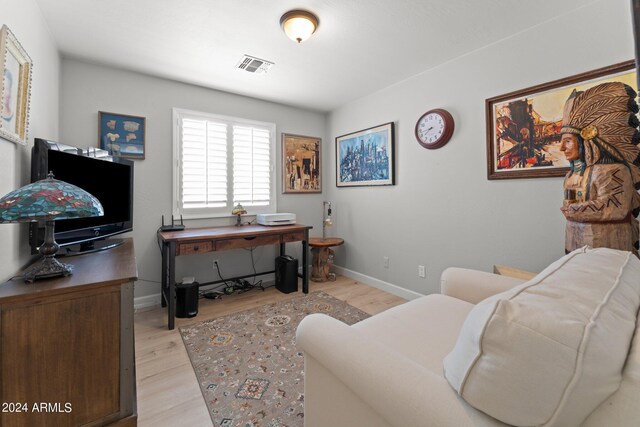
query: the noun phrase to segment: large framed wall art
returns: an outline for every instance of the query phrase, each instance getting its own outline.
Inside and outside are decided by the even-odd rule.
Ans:
[[[504,179],[550,177],[564,176],[568,172],[569,163],[560,149],[560,133],[564,105],[573,90],[583,91],[604,82],[621,81],[636,89],[636,74],[633,60],[621,63],[535,86],[491,98],[486,100],[487,164],[488,179]]]
[[[0,137],[16,143],[25,145],[27,141],[32,64],[31,59],[7,26],[3,25],[0,31],[0,62],[2,66],[3,77],[0,95]]]
[[[283,193],[319,193],[322,191],[321,170],[321,138],[282,133],[282,140],[283,166]]]
[[[338,187],[395,185],[394,162],[394,123],[391,122],[377,126],[341,136],[336,138],[336,183]]]

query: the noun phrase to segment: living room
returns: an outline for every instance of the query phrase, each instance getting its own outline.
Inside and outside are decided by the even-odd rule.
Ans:
[[[77,1],[7,0],[1,7],[0,25],[7,25],[33,60],[27,145],[0,140],[0,196],[29,183],[32,138],[44,138],[79,147],[97,147],[98,111],[109,111],[146,118],[145,159],[135,161],[133,238],[137,268],[134,297],[136,310],[160,306],[162,261],[155,236],[163,214],[167,220],[173,212],[173,108],[177,108],[272,123],[276,129],[275,195],[277,211],[296,213],[297,222],[311,226],[310,236],[320,236],[323,225],[323,200],[332,202],[333,218],[330,234],[342,238],[345,244],[335,249],[335,271],[341,276],[407,300],[440,292],[440,275],[451,266],[491,272],[494,265],[504,265],[537,273],[564,255],[565,219],[560,210],[563,200],[563,177],[487,180],[486,99],[634,59],[634,35],[629,1],[623,0],[523,2],[517,5],[490,2],[485,13],[454,18],[452,13],[470,6],[464,2],[439,2],[436,11],[451,21],[443,40],[416,40],[388,36],[383,49],[356,36],[359,26],[342,20],[327,1],[304,4],[278,2],[259,25],[281,36],[281,43],[293,52],[283,67],[295,67],[297,54],[302,67],[315,53],[326,55],[333,45],[355,39],[352,64],[333,63],[330,67],[361,68],[361,56],[373,56],[377,62],[387,61],[393,49],[416,54],[427,66],[415,71],[409,63],[395,63],[396,68],[414,70],[409,74],[399,71],[395,81],[372,82],[369,91],[348,93],[340,104],[318,95],[316,105],[302,98],[297,102],[276,101],[278,94],[257,91],[255,95],[196,83],[200,69],[192,81],[177,81],[170,71],[150,74],[114,61],[88,59],[61,50],[69,39],[57,39],[53,27],[78,25],[74,11]],[[395,185],[336,187],[336,137],[391,122],[395,125]],[[281,133],[318,137],[322,142],[322,193],[282,194]],[[427,111],[439,108],[449,110],[455,121],[455,130],[448,144],[437,150],[424,150],[414,135],[416,121]],[[2,225],[0,239],[7,246],[0,256],[0,277],[7,280],[32,261],[25,225]],[[296,8],[311,9],[319,16],[319,28],[309,40],[298,45],[286,38],[277,21],[285,11]],[[426,4],[377,4],[389,14],[389,25],[401,26],[412,15],[416,26],[423,18],[438,28]],[[192,276],[201,282],[215,278],[211,253],[182,258],[176,267],[176,278]],[[225,277],[248,273],[252,260],[246,251],[215,254]],[[277,254],[273,248],[261,247],[255,251],[255,268],[268,270]],[[186,220],[187,228],[230,225],[236,220],[229,214],[223,218]],[[280,63],[274,58],[275,68],[265,75],[246,75],[247,85],[269,86],[269,73],[276,73]],[[234,53],[270,58],[268,48],[256,51],[248,40],[245,50]],[[437,59],[430,62],[425,54],[433,44],[440,45]],[[94,2],[96,16],[104,8],[130,7],[124,2],[102,6]],[[282,97],[296,93],[298,82],[292,78]],[[302,248],[291,243],[290,255],[302,260]],[[207,52],[196,40],[184,50]],[[154,34],[174,47],[170,35]],[[362,2],[354,2],[352,9],[372,7]],[[125,46],[115,46],[114,52],[129,53]],[[242,19],[241,9],[227,19]],[[183,68],[181,64],[167,62],[167,67]],[[66,15],[63,22],[46,19]],[[425,267],[424,278],[418,274],[419,265]],[[228,73],[241,73],[230,64]],[[63,13],[50,13],[55,6]],[[393,15],[397,7],[404,15]],[[300,87],[300,93],[314,92]],[[337,37],[329,31],[342,31]]]

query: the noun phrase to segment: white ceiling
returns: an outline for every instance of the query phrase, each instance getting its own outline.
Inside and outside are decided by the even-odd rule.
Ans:
[[[74,58],[319,111],[328,111],[457,57],[569,12],[594,1],[576,0],[209,0],[36,0],[63,56]],[[300,8],[311,11],[319,17],[320,27],[310,39],[299,45],[288,39],[279,26],[280,16],[289,10]],[[276,63],[267,74],[253,74],[233,68],[244,53]]]

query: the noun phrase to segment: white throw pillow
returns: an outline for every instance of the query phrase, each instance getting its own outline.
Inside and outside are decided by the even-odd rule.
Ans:
[[[517,426],[579,426],[598,405],[619,387],[623,367],[635,328],[640,299],[640,261],[629,252],[603,248],[593,249],[584,247],[569,254],[552,264],[530,281],[481,302],[468,314],[453,351],[444,360],[445,376],[454,389],[472,406],[505,423]]]

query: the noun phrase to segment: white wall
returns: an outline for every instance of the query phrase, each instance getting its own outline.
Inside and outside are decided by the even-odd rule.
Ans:
[[[34,0],[3,0],[0,17],[0,26],[7,25],[33,61],[29,125],[28,134],[28,143],[25,147],[0,138],[0,197],[21,186],[29,183],[30,165],[30,154],[34,135],[57,138],[58,134],[59,83],[60,73],[60,60],[55,43],[43,19],[39,8]],[[30,260],[27,234],[29,230],[25,224],[1,224],[0,229],[0,241],[4,247],[0,254],[0,282],[11,277]]]
[[[65,59],[62,64],[61,115],[61,133],[60,142],[81,147],[97,146],[98,110],[146,117],[146,159],[135,162],[134,175],[134,228],[133,235],[138,265],[139,277],[135,291],[136,298],[160,293],[161,256],[156,241],[156,230],[160,225],[162,213],[167,219],[171,216],[172,154],[172,108],[176,107],[275,123],[277,138],[277,203],[279,212],[295,212],[300,223],[311,225],[317,230],[321,223],[322,195],[283,195],[281,183],[281,154],[280,140],[282,132],[314,136],[324,138],[326,119],[325,115],[255,99],[78,61]],[[200,283],[217,279],[212,268],[212,259],[219,259],[223,277],[251,273],[251,254],[245,250],[232,251],[182,257],[178,259],[177,278],[194,275]],[[258,271],[273,270],[274,249],[269,247],[259,247],[254,253]],[[230,224],[233,219],[218,220],[198,220],[186,222],[187,226],[200,226]],[[291,244],[289,253],[301,259],[300,244]]]
[[[491,271],[493,264],[504,264],[537,272],[564,253],[564,219],[559,210],[562,202],[562,178],[552,178],[487,181],[486,173],[485,99],[538,84],[631,59],[634,55],[630,5],[627,0],[603,0],[587,5],[567,16],[550,17],[550,21],[440,66],[381,91],[343,106],[329,114],[328,133],[330,138],[391,121],[396,123],[396,185],[388,187],[337,188],[333,185],[327,187],[327,197],[333,202],[336,219],[332,234],[345,238],[345,246],[336,250],[336,263],[350,270],[421,293],[438,292],[440,272],[451,265]],[[439,150],[426,150],[417,143],[414,136],[414,124],[424,112],[433,108],[446,108],[455,118],[455,132],[449,144]],[[324,140],[326,182],[335,179],[334,140]],[[417,278],[418,265],[426,265],[427,279]],[[388,270],[383,267],[384,256],[390,257]]]

